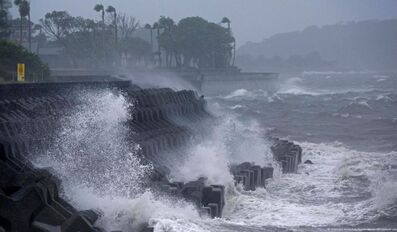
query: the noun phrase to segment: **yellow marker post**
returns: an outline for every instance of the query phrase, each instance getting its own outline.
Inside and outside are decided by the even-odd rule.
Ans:
[[[17,68],[17,78],[18,82],[24,82],[25,80],[25,64],[21,63],[18,63]]]

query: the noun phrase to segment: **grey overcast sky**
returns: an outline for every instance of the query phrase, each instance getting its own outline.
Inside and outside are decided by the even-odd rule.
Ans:
[[[259,41],[276,33],[300,30],[310,25],[322,25],[371,19],[382,19],[397,18],[397,0],[31,0],[31,10],[32,20],[36,21],[44,16],[46,12],[54,10],[65,10],[74,16],[81,16],[99,19],[99,14],[93,10],[95,4],[113,5],[117,10],[134,16],[143,24],[155,22],[162,15],[171,17],[176,21],[188,16],[200,16],[210,21],[217,22],[224,16],[228,17],[232,22],[232,27],[239,46],[248,41]],[[14,17],[18,16],[15,6],[12,11]]]

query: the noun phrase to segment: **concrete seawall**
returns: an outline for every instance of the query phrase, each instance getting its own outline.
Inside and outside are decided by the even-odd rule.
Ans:
[[[166,178],[174,158],[171,154],[182,155],[176,151],[197,140],[200,135],[199,126],[206,122],[211,122],[214,118],[205,110],[206,102],[192,91],[174,91],[170,89],[142,89],[125,81],[111,81],[109,82],[26,84],[0,85],[0,230],[17,231],[102,231],[93,225],[99,216],[94,210],[78,211],[59,196],[58,189],[61,183],[53,174],[51,170],[36,169],[27,158],[33,150],[44,152],[52,141],[48,139],[58,128],[59,120],[65,112],[74,108],[78,102],[75,98],[76,91],[96,90],[100,89],[121,92],[134,106],[131,110],[132,116],[127,125],[132,132],[128,138],[142,146],[139,154],[143,161],[154,165],[155,172],[151,177],[152,183],[164,192],[186,199],[195,203],[200,211],[213,217],[221,217],[225,201],[224,197],[225,191],[224,186],[216,185],[207,186],[202,178],[188,183],[171,182]],[[261,167],[248,162],[230,167],[236,183],[241,183],[245,190],[254,190],[259,187],[265,187],[265,180],[273,176],[273,169],[269,167]],[[272,149],[275,159],[280,162],[284,173],[293,173],[297,171],[297,166],[301,161],[302,152],[299,146],[284,140],[274,139]]]

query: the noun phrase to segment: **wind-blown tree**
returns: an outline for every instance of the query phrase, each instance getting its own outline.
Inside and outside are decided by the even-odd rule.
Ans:
[[[231,34],[231,22],[227,17],[223,17],[221,21],[222,24],[227,24],[227,27]],[[233,43],[233,52],[232,65],[233,67],[235,63],[236,49],[236,42],[234,38]]]
[[[120,40],[123,40],[132,36],[133,31],[135,31],[139,26],[139,22],[135,17],[129,16],[123,13],[117,15],[117,16],[118,36]]]
[[[39,24],[35,24],[32,29],[34,35],[33,38],[37,43],[38,45],[37,49],[38,49],[44,45],[47,41],[47,38],[43,31],[43,26]]]
[[[115,62],[118,63],[119,63],[120,59],[120,54],[118,42],[118,33],[117,16],[117,12],[115,8],[113,6],[109,5],[106,9],[106,13],[108,13],[111,20],[110,28],[113,27],[114,35],[114,47],[113,52],[115,55],[114,57],[116,58]]]
[[[69,55],[72,59],[74,65],[82,67],[105,67],[105,65],[111,64],[113,59],[113,54],[114,47],[112,43],[108,43],[102,44],[100,40],[98,40],[96,35],[97,33],[98,24],[93,20],[89,19],[85,19],[81,17],[73,17],[71,24],[71,29],[65,38],[66,46],[65,53]],[[114,36],[110,33],[103,33],[105,40],[111,40]]]
[[[100,67],[106,69],[118,62],[120,57],[120,47],[114,43],[106,43],[103,41],[113,41],[115,38],[115,34],[111,28],[103,25],[101,21],[97,22],[93,20],[80,17],[73,17],[64,11],[54,11],[45,15],[45,18],[40,20],[42,29],[48,36],[50,43],[54,43],[63,48],[63,52],[75,68],[80,67],[95,68]],[[132,33],[139,25],[135,18],[122,14],[117,14],[116,19],[112,13],[113,20],[116,20],[118,33],[116,39],[120,42],[131,37]]]
[[[101,21],[100,26],[102,29],[102,31],[100,33],[101,37],[100,35],[101,44],[99,48],[103,52],[105,47],[109,44],[104,41],[107,41],[107,37],[106,39],[108,33],[107,30],[107,26],[105,22],[105,7],[101,4],[97,4],[94,6],[94,10],[101,13]],[[103,65],[105,64],[107,57],[106,58],[106,53],[104,53],[99,57],[102,57],[103,61]],[[113,52],[114,54],[114,51]]]
[[[193,66],[201,69],[206,68],[227,68],[229,65],[228,61],[230,60],[232,48],[231,44],[233,43],[234,39],[231,33],[231,31],[217,24],[209,22],[199,17],[189,17],[183,19],[177,24],[176,37],[177,50],[183,57],[183,66],[188,67]]]
[[[29,47],[29,51],[31,51],[31,39],[32,35],[31,30],[32,22],[31,24],[30,9],[30,2],[26,1],[23,1],[26,3],[22,3],[26,6],[24,6],[26,9],[28,13],[27,15],[28,17],[28,39]]]
[[[121,50],[125,57],[129,65],[135,66],[142,65],[142,64],[146,66],[148,63],[152,61],[152,51],[150,43],[149,44],[146,40],[139,38],[132,37],[124,39],[121,43]]]
[[[232,63],[233,68],[235,65],[236,50],[236,41],[234,37],[233,40],[233,56],[232,60],[233,58]]]
[[[62,44],[65,37],[71,30],[72,29],[72,25],[73,17],[69,15],[70,14],[65,11],[53,11],[51,12],[46,14],[44,18],[45,19],[40,19],[40,23],[42,27],[43,30],[50,39],[59,43]]]
[[[13,74],[18,63],[24,63],[26,66],[26,81],[32,81],[38,77],[43,80],[50,80],[50,71],[47,65],[44,64],[36,54],[30,52],[22,46],[10,41],[2,40],[0,43],[0,82],[3,81],[15,81],[15,79],[13,80]]]
[[[214,58],[213,68],[227,68],[230,66],[230,62],[232,55],[232,44],[235,40],[233,36],[232,35],[230,30],[225,30],[217,24],[213,23],[210,23],[209,26],[210,35],[213,35],[211,43],[215,52],[213,56]]]
[[[0,0],[0,9],[1,11],[5,11],[6,14],[10,13],[8,11],[12,6],[11,0]]]
[[[8,11],[8,9],[12,7],[12,5],[11,0],[0,0],[0,10],[3,10]]]
[[[151,46],[153,50],[153,29],[151,25],[150,24],[146,24],[144,27],[145,29],[150,30],[150,36]]]
[[[117,17],[117,13],[115,8],[113,6],[109,5],[106,10],[106,12],[110,14],[111,15],[114,27],[115,37],[115,42],[117,48],[118,34]]]
[[[20,42],[22,45],[22,33],[23,23],[23,19],[27,16],[29,17],[28,21],[29,33],[29,42],[30,40],[30,6],[28,1],[24,0],[15,0],[14,3],[18,8],[19,13],[20,17]]]
[[[94,6],[94,10],[98,12],[102,12],[101,13],[102,24],[105,25],[105,10],[103,5],[101,4],[97,4]]]
[[[230,26],[231,22],[227,17],[223,17],[221,21],[222,24],[227,24],[229,31],[231,29]]]
[[[162,67],[162,63],[161,52],[160,43],[158,41],[158,48],[157,49],[156,55],[158,56],[158,66]],[[157,31],[157,36],[155,37],[158,39],[156,40],[159,41],[160,33],[160,27],[158,22],[155,22],[152,27],[152,29]]]
[[[64,52],[72,59],[73,64],[75,67],[102,68],[106,68],[113,64],[115,60],[115,48],[114,43],[103,43],[103,41],[109,41],[114,39],[113,33],[106,31],[99,31],[99,32],[104,40],[97,39],[98,27],[102,24],[96,22],[93,20],[80,17],[73,17],[70,30],[64,39],[66,47]]]
[[[38,34],[42,34],[43,27],[41,27],[43,26],[39,24],[35,24],[32,29],[33,31],[33,33],[38,32]]]
[[[0,10],[0,39],[7,39],[10,34],[11,33],[9,27],[10,29],[10,25],[8,24],[7,17],[7,12],[4,10]]]
[[[166,67],[171,67],[173,56],[178,66],[179,63],[177,58],[176,39],[175,40],[176,27],[175,23],[171,18],[162,16],[159,20],[158,22],[159,28],[163,30],[161,34],[159,36],[158,41],[160,46],[165,52],[166,63]]]
[[[73,48],[76,46],[76,39],[72,39],[77,35],[73,33],[80,31],[84,27],[82,23],[82,18],[74,18],[65,11],[53,11],[46,14],[44,19],[40,19],[40,23],[44,32],[50,40],[54,41],[55,43],[63,48],[64,53],[68,56],[75,67],[77,66],[77,57],[76,53]]]
[[[8,38],[11,33],[10,28],[10,26],[8,22],[8,13],[9,15],[8,9],[12,7],[12,3],[8,0],[0,0],[0,39],[4,39]]]

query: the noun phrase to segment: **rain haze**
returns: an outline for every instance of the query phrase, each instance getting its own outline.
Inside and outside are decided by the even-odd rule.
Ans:
[[[106,5],[112,5],[121,12],[127,13],[137,18],[141,24],[152,23],[158,20],[159,16],[168,16],[177,21],[187,16],[199,16],[214,22],[220,22],[222,17],[228,17],[231,21],[238,46],[250,41],[256,42],[280,32],[285,32],[301,30],[310,25],[323,25],[354,21],[359,21],[371,19],[388,19],[397,17],[397,1],[391,0],[306,0],[302,1],[292,0],[181,0],[112,0],[105,1],[87,0],[82,1],[76,0],[61,1],[57,0],[33,0],[31,6],[32,19],[36,21],[52,10],[67,10],[71,15],[100,19],[98,13],[93,10],[93,6],[98,3]],[[17,11],[14,6],[13,15],[17,16]]]
[[[293,232],[397,231],[397,0],[0,0],[0,232],[50,231],[191,232]]]

